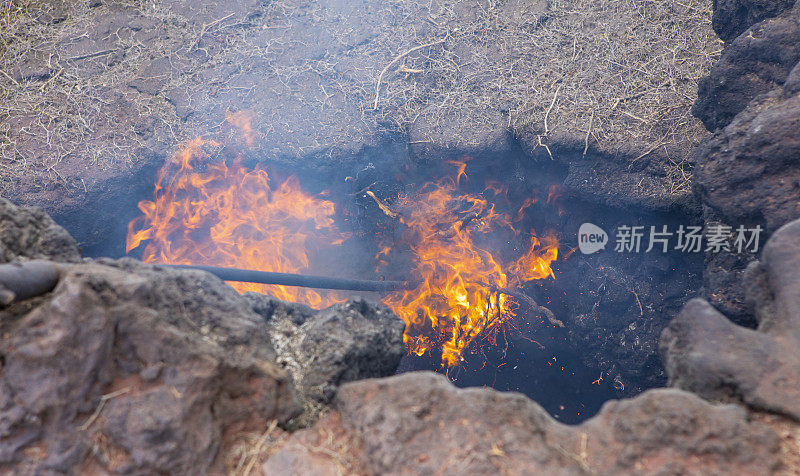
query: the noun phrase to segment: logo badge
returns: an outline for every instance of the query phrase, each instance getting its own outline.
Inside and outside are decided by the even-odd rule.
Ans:
[[[584,254],[592,254],[604,248],[608,242],[608,235],[603,229],[591,223],[585,223],[580,226],[578,234],[580,251]]]

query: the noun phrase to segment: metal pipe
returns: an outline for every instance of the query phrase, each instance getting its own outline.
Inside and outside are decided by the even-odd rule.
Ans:
[[[170,269],[184,269],[205,271],[225,281],[247,282],[254,283],[326,289],[382,292],[413,288],[413,283],[402,281],[377,281],[327,277],[319,276],[237,269],[197,265],[155,265],[158,267]]]
[[[326,289],[385,292],[412,288],[416,283],[405,281],[375,281],[269,272],[197,265],[166,265],[160,264],[155,266],[161,268],[205,271],[225,281],[232,281]],[[0,305],[8,305],[14,302],[44,294],[55,288],[63,271],[70,265],[41,260],[0,264]],[[553,324],[564,327],[549,309],[539,305],[531,298],[518,290],[498,288],[491,286],[494,290],[521,300],[535,312],[543,314]]]
[[[0,305],[7,305],[11,303],[44,294],[54,289],[61,277],[62,265],[49,261],[39,260],[31,260],[33,261],[8,263],[0,265]]]
[[[226,281],[250,282],[254,283],[341,290],[388,292],[411,287],[411,283],[399,281],[374,281],[281,273],[195,265],[155,265],[167,269],[183,269],[205,271]],[[70,265],[41,260],[0,264],[0,305],[4,306],[19,301],[47,293],[56,287],[62,272]]]

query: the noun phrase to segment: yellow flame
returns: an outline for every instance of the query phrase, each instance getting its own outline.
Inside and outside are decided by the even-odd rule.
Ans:
[[[144,215],[129,223],[126,252],[146,243],[142,258],[143,262],[171,264],[201,264],[280,272],[302,272],[309,268],[308,248],[314,243],[332,246],[344,238],[334,225],[334,204],[330,201],[311,196],[302,191],[296,178],[291,177],[273,188],[268,172],[260,168],[248,169],[237,160],[229,166],[222,162],[212,162],[208,149],[218,148],[220,144],[198,138],[188,143],[159,171],[154,201],[141,201],[138,206]],[[302,288],[244,283],[230,283],[239,292],[253,291],[272,295],[281,299],[306,303],[314,307],[329,305],[342,300],[332,294],[324,298],[315,291]]]
[[[462,362],[465,349],[480,335],[491,331],[513,316],[513,303],[510,298],[497,290],[519,285],[524,281],[553,277],[550,265],[557,257],[557,241],[552,235],[542,239],[532,236],[527,252],[515,261],[505,266],[490,252],[479,247],[474,240],[478,234],[490,232],[499,227],[513,228],[509,215],[495,211],[494,205],[479,196],[457,193],[457,181],[465,176],[464,167],[459,167],[457,178],[428,185],[414,197],[401,199],[397,205],[403,210],[402,221],[409,227],[404,240],[410,243],[415,265],[414,274],[420,282],[412,289],[392,293],[383,300],[406,322],[404,340],[411,353],[419,355],[433,349],[441,349],[443,363],[450,367]],[[378,257],[388,254],[385,247]]]

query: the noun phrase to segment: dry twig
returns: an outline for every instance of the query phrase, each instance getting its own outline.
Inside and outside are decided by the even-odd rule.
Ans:
[[[79,431],[84,431],[90,427],[100,414],[105,405],[107,401],[123,394],[127,393],[131,389],[127,387],[111,393],[101,396],[100,402],[93,413],[86,421],[86,422],[79,427]]]
[[[404,52],[397,56],[386,65],[379,75],[376,86],[375,98],[373,107],[374,111],[378,109],[380,90],[381,83],[384,75],[395,63],[409,54],[422,49],[439,44],[444,43],[445,39],[440,39],[435,41],[414,47]]]
[[[549,107],[548,108],[545,113],[544,120],[544,133],[545,135],[549,134],[549,130],[548,121],[549,115],[553,108],[556,102],[558,95],[563,83],[560,83],[556,89]]]

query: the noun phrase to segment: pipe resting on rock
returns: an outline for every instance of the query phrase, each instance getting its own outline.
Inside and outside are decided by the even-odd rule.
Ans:
[[[404,281],[375,281],[305,275],[194,265],[154,265],[160,268],[205,271],[225,281],[250,282],[254,283],[327,289],[384,292],[412,288],[416,283]],[[42,260],[0,264],[0,306],[6,306],[12,303],[44,294],[54,289],[63,272],[72,265]],[[495,288],[495,291],[517,298],[529,306],[532,311],[544,315],[552,324],[564,327],[563,323],[555,318],[554,314],[548,308],[539,305],[531,298],[520,291],[508,289]]]
[[[25,262],[16,262],[0,265],[0,305],[6,306],[14,302],[44,294],[54,289],[58,282],[62,272],[68,265],[42,260],[34,260]]]
[[[154,265],[160,268],[205,271],[225,281],[232,281],[326,289],[384,292],[409,288],[410,283],[399,281],[375,281],[292,274],[195,265]],[[55,288],[62,274],[71,265],[42,260],[0,264],[0,305],[6,306],[12,303],[47,293]]]
[[[401,281],[376,281],[293,274],[289,273],[269,272],[197,265],[155,265],[164,268],[194,270],[205,271],[225,281],[231,281],[290,286],[324,289],[385,292],[413,287],[413,283]]]

